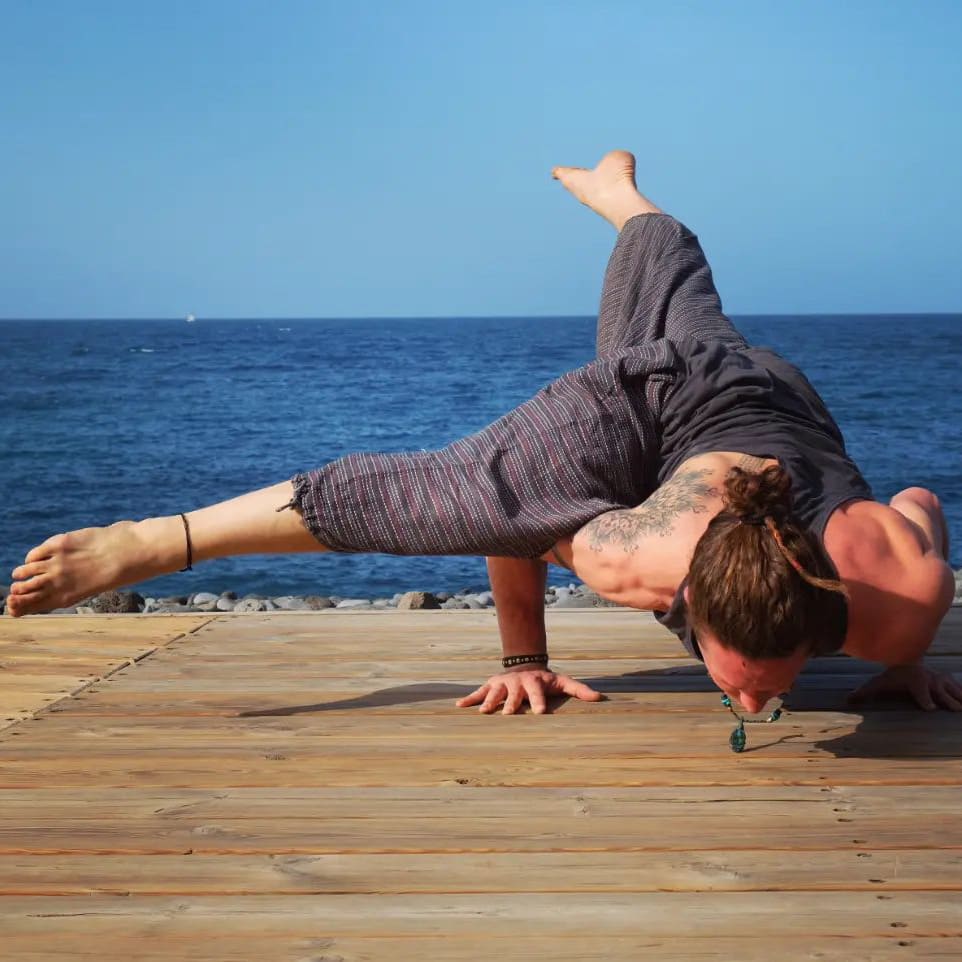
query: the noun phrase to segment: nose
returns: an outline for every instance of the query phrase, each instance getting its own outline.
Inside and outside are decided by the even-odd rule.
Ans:
[[[753,714],[762,712],[769,699],[769,695],[760,695],[742,691],[739,693],[738,700],[746,711]]]

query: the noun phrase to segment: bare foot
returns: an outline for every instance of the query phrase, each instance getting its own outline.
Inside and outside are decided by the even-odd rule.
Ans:
[[[124,521],[102,528],[86,528],[54,536],[28,553],[23,564],[12,571],[13,580],[6,605],[9,614],[16,617],[68,606],[99,592],[173,571],[183,564],[182,555],[184,534],[180,517],[156,518],[140,522]]]
[[[630,218],[639,214],[656,214],[663,213],[637,190],[635,182],[635,157],[630,153],[621,149],[607,153],[593,170],[575,167],[554,167],[551,174],[581,202],[606,219],[619,231]]]

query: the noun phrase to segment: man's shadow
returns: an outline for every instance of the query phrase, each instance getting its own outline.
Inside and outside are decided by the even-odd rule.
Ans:
[[[793,711],[840,713],[859,716],[854,732],[849,721],[829,723],[818,733],[831,736],[814,742],[812,746],[837,757],[912,759],[962,758],[962,714],[945,711],[924,712],[903,699],[880,700],[854,707],[847,703],[847,693],[869,676],[803,671],[786,702],[787,718]],[[473,692],[476,687],[440,682],[429,682],[395,686],[331,701],[238,712],[241,718],[280,717],[336,711],[361,710],[439,701],[450,703]],[[719,692],[702,665],[681,665],[667,669],[643,670],[617,675],[578,679],[605,695],[619,693],[706,693]],[[778,737],[775,725],[765,727],[766,741],[745,751],[760,751],[801,735]],[[548,698],[548,714],[560,712],[570,699],[568,695]]]

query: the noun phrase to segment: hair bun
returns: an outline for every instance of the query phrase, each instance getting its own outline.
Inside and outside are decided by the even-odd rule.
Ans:
[[[757,473],[752,473],[738,467],[732,467],[726,476],[723,496],[728,513],[740,518],[761,519],[769,515],[778,523],[788,518],[792,509],[791,488],[791,479],[780,465],[772,465]]]

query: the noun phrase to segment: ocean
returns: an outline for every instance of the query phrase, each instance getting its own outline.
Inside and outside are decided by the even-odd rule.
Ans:
[[[524,400],[555,377],[592,359],[593,318],[500,318],[301,320],[0,321],[0,587],[29,548],[58,531],[192,509],[283,480],[348,452],[432,449],[482,427]],[[881,500],[912,484],[932,488],[943,500],[953,539],[953,568],[962,561],[962,401],[958,379],[962,350],[962,315],[758,316],[735,318],[736,325],[755,344],[769,345],[802,368],[825,399],[845,434],[847,447]],[[447,591],[482,588],[487,582],[483,559],[321,554],[223,559],[140,584],[141,594],[159,596],[204,590],[271,595],[335,594],[347,597],[381,597],[409,589]],[[557,568],[548,574],[551,584],[569,583],[570,573]]]

